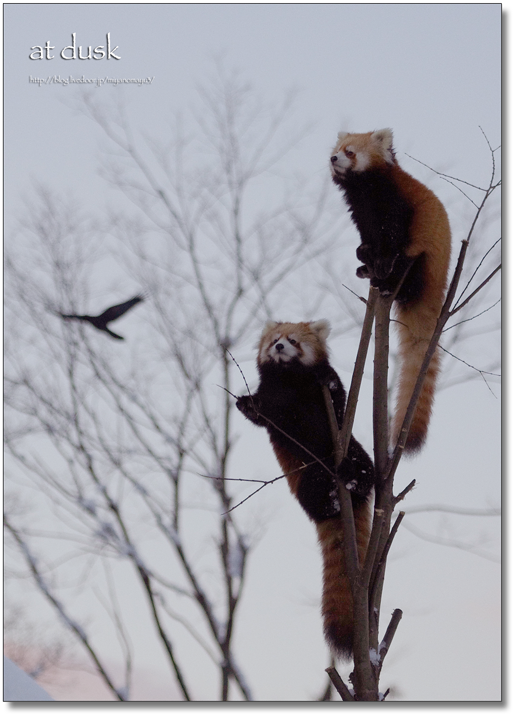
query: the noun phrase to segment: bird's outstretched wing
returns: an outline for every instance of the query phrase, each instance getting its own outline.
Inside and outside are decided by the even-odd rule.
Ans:
[[[108,308],[104,312],[97,316],[73,314],[65,314],[58,312],[57,314],[64,319],[74,319],[88,322],[98,329],[108,333],[112,337],[119,340],[123,340],[123,337],[108,329],[107,323],[115,320],[120,317],[136,304],[144,300],[143,296],[139,295],[123,303]]]
[[[110,307],[98,316],[99,320],[105,323],[107,323],[117,319],[138,303],[145,299],[139,295],[121,304]]]
[[[105,326],[104,328],[100,328],[102,329],[106,332],[112,337],[116,339],[123,340],[124,340],[123,336],[117,334],[109,329]]]
[[[76,314],[64,314],[60,312],[55,313],[64,319],[74,319],[83,320],[88,318],[90,316],[83,316]]]

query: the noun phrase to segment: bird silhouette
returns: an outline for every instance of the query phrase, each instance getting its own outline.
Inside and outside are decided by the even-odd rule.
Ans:
[[[115,333],[107,327],[107,323],[111,322],[119,318],[138,303],[144,300],[144,296],[138,295],[123,303],[107,308],[104,312],[97,316],[58,313],[62,318],[67,320],[72,319],[88,322],[98,329],[107,333],[112,337],[116,339],[123,340],[122,336]]]

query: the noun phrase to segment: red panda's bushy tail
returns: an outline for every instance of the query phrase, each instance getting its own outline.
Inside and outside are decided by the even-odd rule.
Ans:
[[[323,583],[322,606],[323,625],[325,637],[331,649],[336,656],[348,659],[352,656],[353,638],[353,602],[350,588],[345,571],[342,518],[338,516],[316,524],[323,558]],[[354,507],[358,552],[360,563],[364,561],[371,528],[370,508],[368,503],[362,503]]]
[[[400,367],[396,407],[392,422],[392,447],[396,444],[409,403],[438,317],[439,307],[432,308],[423,302],[409,308],[397,307],[397,315],[400,347],[399,351]],[[438,347],[430,362],[422,388],[418,399],[406,442],[404,452],[410,454],[419,451],[425,442],[432,409],[436,382],[440,367],[440,355]]]

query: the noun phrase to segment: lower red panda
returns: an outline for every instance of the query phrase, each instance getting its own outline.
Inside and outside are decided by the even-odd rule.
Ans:
[[[430,190],[403,170],[395,159],[392,132],[389,128],[362,134],[340,133],[331,157],[331,171],[333,180],[341,189],[361,237],[361,243],[356,252],[363,265],[357,269],[357,276],[370,278],[371,284],[387,294],[394,293],[407,267],[409,271],[396,297],[397,324],[399,333],[401,365],[396,409],[392,424],[393,444],[397,440],[421,365],[444,301],[451,248],[451,236],[448,218],[442,203]],[[405,452],[417,452],[424,443],[430,418],[436,380],[440,365],[440,355],[437,349],[431,361],[416,408],[405,446]]]
[[[334,470],[334,447],[322,387],[329,385],[338,425],[342,425],[346,396],[341,380],[329,363],[326,340],[331,328],[326,320],[312,322],[293,323],[267,322],[260,339],[257,361],[260,383],[256,394],[239,397],[236,406],[252,423],[266,428],[276,457],[287,479],[290,489],[311,520],[315,522],[323,558],[323,584],[322,611],[325,637],[334,653],[341,657],[351,657],[353,630],[352,598],[344,567],[343,534]],[[347,457],[338,468],[338,474],[351,491],[355,521],[359,559],[363,564],[371,529],[369,496],[374,484],[374,473],[372,461],[361,445],[351,436]]]

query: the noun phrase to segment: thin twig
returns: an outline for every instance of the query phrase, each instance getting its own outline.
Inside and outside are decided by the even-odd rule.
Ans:
[[[378,669],[380,671],[395,634],[397,628],[403,614],[402,609],[395,609],[392,615],[391,619],[379,648],[379,658]]]
[[[480,369],[474,366],[455,355],[441,345],[439,344],[438,346],[441,350],[449,355],[455,359],[463,363],[467,366],[479,373],[479,374],[484,375],[484,374],[497,377],[501,377],[501,375],[497,373],[494,373]]]
[[[251,393],[250,389],[244,374],[239,364],[232,354],[229,350],[230,349],[226,349],[226,351],[230,356],[238,369],[243,379],[245,385],[248,392],[249,396],[252,396]]]
[[[480,191],[485,192],[487,190],[483,188],[461,179],[446,174],[437,170],[425,163],[417,159],[411,155],[406,153],[408,157],[424,166],[439,176],[445,178],[454,180],[467,185]]]
[[[501,264],[496,267],[480,285],[470,295],[464,302],[459,305],[456,305],[450,314],[450,317],[465,307],[472,298],[486,285],[501,268]],[[458,299],[460,301],[460,295]]]
[[[337,671],[334,666],[332,666],[325,669],[330,679],[337,691],[343,701],[355,701],[355,699],[348,688],[339,675]]]
[[[355,522],[352,505],[352,500],[350,492],[342,481],[338,476],[337,470],[343,459],[343,455],[342,446],[339,441],[340,437],[332,399],[329,388],[325,385],[322,389],[328,417],[329,421],[329,425],[335,447],[335,462],[336,470],[335,479],[340,507],[340,514],[343,531],[343,543],[345,568],[351,587],[359,570],[359,560],[357,546]]]
[[[353,290],[348,286],[346,284],[342,284],[343,287],[345,288],[357,298],[366,305],[367,303],[367,299],[359,295]]]
[[[468,280],[465,287],[462,291],[459,297],[459,301],[469,287],[470,284],[486,258],[493,249],[502,239],[500,238],[496,240],[494,244],[490,247],[482,257],[472,274]]]
[[[353,423],[367,355],[371,334],[378,291],[371,286],[370,288],[361,335],[353,372],[344,416],[340,432],[339,438],[343,444],[343,456],[346,457],[349,443],[352,432]]]
[[[453,328],[457,327],[465,323],[470,322],[476,319],[489,311],[501,302],[501,298],[498,298],[493,304],[479,313],[469,318],[460,321],[450,326],[443,329],[443,333],[447,332]]]
[[[414,488],[416,484],[416,480],[414,478],[407,487],[394,498],[394,505],[403,500],[408,493]]]
[[[378,560],[377,566],[373,572],[369,588],[370,594],[370,612],[372,612],[374,605],[374,601],[386,563],[388,553],[396,534],[397,530],[405,515],[405,512],[401,511],[396,519],[389,535],[387,538]]]
[[[251,498],[268,485],[273,483],[278,480],[283,478],[287,475],[282,475],[270,481],[263,484],[257,489],[241,501],[226,511],[222,512],[222,515],[226,515],[229,514],[237,508],[242,505]]]

